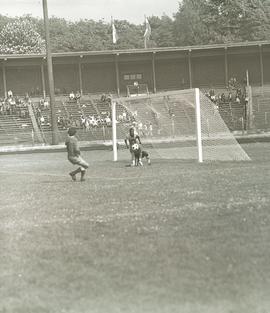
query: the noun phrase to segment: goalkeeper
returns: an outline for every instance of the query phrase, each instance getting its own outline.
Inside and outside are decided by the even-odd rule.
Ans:
[[[131,166],[134,166],[143,165],[142,161],[143,160],[141,159],[145,157],[147,160],[149,166],[151,163],[149,155],[147,151],[143,151],[140,146],[141,145],[141,141],[139,136],[134,134],[136,133],[135,132],[133,127],[132,126],[129,130],[129,133],[125,140],[125,143],[128,150],[129,148],[131,155]]]
[[[129,130],[129,134],[126,136],[125,141],[126,148],[129,149],[131,156],[131,166],[135,166],[135,156],[134,152],[132,148],[133,145],[137,143],[137,144],[141,144],[141,142],[140,138],[135,132],[133,127],[132,126]]]

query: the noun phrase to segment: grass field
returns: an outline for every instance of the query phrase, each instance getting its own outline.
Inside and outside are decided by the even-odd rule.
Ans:
[[[127,159],[114,163],[110,161],[112,151],[84,151],[83,155],[90,164],[86,182],[71,182],[67,174],[72,168],[66,159],[66,153],[41,153],[0,156],[0,204],[0,242],[1,246],[0,263],[0,313],[7,313],[151,313],[270,313],[270,174],[269,143],[242,145],[252,158],[252,162],[227,162],[199,164],[193,161],[153,160],[153,165],[140,168],[129,168],[125,166],[128,162],[129,156],[127,151],[123,151]]]

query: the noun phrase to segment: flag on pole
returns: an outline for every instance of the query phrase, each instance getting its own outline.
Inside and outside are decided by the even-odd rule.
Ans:
[[[146,27],[145,31],[144,36],[145,39],[149,40],[151,33],[151,27],[149,22],[147,18],[148,17],[145,17],[145,21]]]
[[[119,38],[115,27],[113,17],[112,20],[112,36],[113,44],[116,44]]]

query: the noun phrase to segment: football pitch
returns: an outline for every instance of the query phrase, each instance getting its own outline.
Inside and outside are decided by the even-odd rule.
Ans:
[[[0,155],[0,241],[1,245],[0,264],[0,313],[187,313],[268,313],[270,309],[270,170],[269,143],[251,143],[242,146],[253,160],[245,162],[222,162],[198,164],[194,161],[152,159],[152,166],[136,167],[125,167],[129,162],[129,151],[121,151],[121,161],[112,163],[112,151],[83,151],[82,155],[90,163],[85,182],[72,182],[67,173],[73,169],[64,152],[9,155]]]

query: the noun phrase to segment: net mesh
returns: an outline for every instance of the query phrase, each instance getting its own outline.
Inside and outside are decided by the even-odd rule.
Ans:
[[[152,157],[156,157],[168,159],[198,159],[198,155],[196,129],[196,110],[195,89],[189,89],[172,92],[166,92],[144,96],[114,99],[116,103],[117,131],[117,135],[118,141],[123,140],[126,136],[130,127],[134,127],[136,131],[141,138],[143,144],[143,148],[151,150]],[[202,148],[203,160],[216,161],[249,160],[249,157],[239,144],[224,122],[219,113],[218,109],[204,94],[200,93],[201,123]]]

